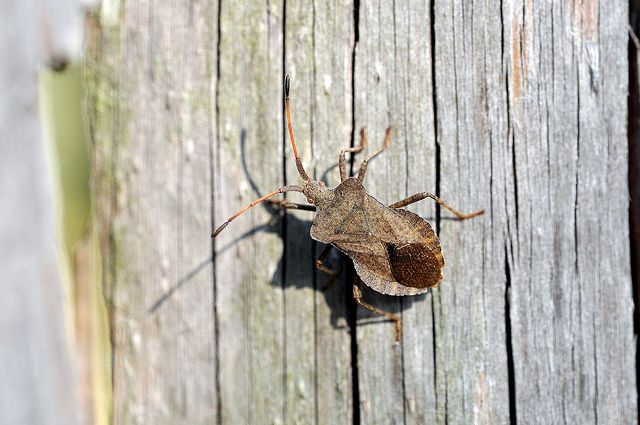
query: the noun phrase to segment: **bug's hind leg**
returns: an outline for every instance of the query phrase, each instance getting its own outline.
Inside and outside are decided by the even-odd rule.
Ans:
[[[319,255],[316,260],[316,267],[320,270],[331,275],[330,280],[322,286],[322,289],[325,290],[329,288],[337,279],[339,275],[338,271],[331,269],[323,264],[332,249],[332,245],[327,244],[323,249]]]
[[[357,177],[360,182],[363,182],[366,172],[368,161],[375,157],[387,148],[390,139],[390,135],[392,128],[390,125],[387,129],[386,136],[383,144],[381,148],[371,154],[364,159],[361,165],[358,173],[358,177]],[[366,140],[365,131],[363,127],[361,131],[363,140]]]
[[[385,311],[366,303],[361,300],[362,295],[361,288],[361,282],[360,277],[356,276],[354,281],[353,288],[353,296],[357,304],[372,311],[385,317],[396,322],[396,329],[397,333],[396,337],[396,341],[400,343],[402,336],[402,324],[401,319],[397,316],[391,313]]]
[[[341,182],[345,181],[347,177],[346,166],[346,153],[350,152],[355,153],[360,152],[366,148],[367,140],[364,134],[364,128],[362,131],[362,137],[361,141],[360,146],[343,149],[340,154],[339,159],[339,166],[340,178]]]
[[[424,199],[428,197],[432,199],[441,205],[449,210],[454,214],[460,219],[467,219],[484,213],[484,210],[477,211],[469,214],[463,214],[454,209],[436,196],[430,193],[426,192],[421,192],[404,199],[388,206],[391,208],[401,208],[408,205],[419,201]]]

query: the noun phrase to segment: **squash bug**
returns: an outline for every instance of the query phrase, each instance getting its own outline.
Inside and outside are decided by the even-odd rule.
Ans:
[[[289,102],[290,79],[288,74],[285,78],[285,103],[289,133],[298,172],[304,181],[303,185],[286,185],[255,201],[231,217],[213,232],[212,238],[217,236],[230,222],[250,208],[279,193],[294,191],[304,193],[310,206],[276,201],[286,208],[309,210],[317,212],[309,233],[314,240],[327,244],[315,262],[318,268],[333,276],[326,286],[335,280],[337,273],[322,264],[333,246],[351,258],[357,274],[353,287],[353,297],[359,305],[395,321],[397,329],[397,340],[401,341],[402,325],[399,317],[362,301],[361,281],[376,291],[386,295],[400,296],[421,294],[438,285],[443,278],[441,271],[445,264],[439,240],[429,223],[418,215],[402,208],[429,197],[461,219],[467,219],[484,213],[484,209],[467,215],[458,212],[436,196],[427,192],[421,192],[388,206],[384,205],[366,192],[363,183],[369,161],[388,147],[391,131],[389,127],[382,147],[365,158],[360,167],[357,177],[346,177],[346,153],[362,151],[366,145],[366,136],[363,128],[361,133],[362,139],[360,146],[342,150],[339,157],[340,184],[334,188],[327,187],[324,182],[311,179],[307,174],[298,155],[292,129]]]

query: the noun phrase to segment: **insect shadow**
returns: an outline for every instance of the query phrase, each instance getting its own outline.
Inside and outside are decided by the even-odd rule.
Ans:
[[[280,286],[284,281],[284,287],[309,288],[317,288],[317,279],[320,287],[329,279],[323,272],[317,273],[314,263],[318,251],[317,242],[311,240],[307,237],[290,237],[286,241],[285,250],[270,280],[271,285]],[[214,255],[220,255],[232,248],[239,242],[260,232],[272,233],[277,235],[285,242],[283,237],[285,226],[289,234],[307,236],[311,228],[312,220],[301,219],[291,213],[284,215],[284,209],[272,203],[266,202],[261,204],[271,217],[267,222],[248,231],[223,246],[218,247]],[[334,327],[344,327],[344,322],[340,323],[340,318],[346,318],[344,286],[338,282],[326,290],[321,290],[325,295],[326,301],[331,311],[331,322]],[[155,313],[175,294],[204,269],[213,262],[213,256],[209,256],[188,272],[159,297],[148,310],[149,315]],[[246,149],[247,129],[242,129],[240,135],[241,162],[243,170],[253,193],[259,197],[262,196],[261,190],[251,175],[246,160]],[[344,267],[344,255],[333,252],[328,261],[338,267]],[[300,264],[295,257],[286,253],[300,253],[308,260],[297,267],[292,264]],[[324,176],[338,165],[336,164],[326,170]],[[286,260],[289,259],[288,271],[284,272]]]

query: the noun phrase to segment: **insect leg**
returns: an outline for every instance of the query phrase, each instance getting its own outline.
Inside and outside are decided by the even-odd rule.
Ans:
[[[286,202],[286,200],[284,199],[279,199],[277,200],[270,200],[271,203],[279,205],[284,208],[291,209],[295,209],[309,211],[316,211],[316,207],[313,205],[293,203]]]
[[[366,147],[367,141],[366,137],[364,134],[364,129],[362,129],[362,137],[360,146],[356,147],[347,148],[342,150],[339,157],[339,166],[340,176],[341,182],[345,181],[347,177],[346,168],[346,159],[345,154],[349,152],[356,153],[362,151]]]
[[[336,270],[331,269],[323,265],[323,261],[324,262],[328,256],[332,248],[332,244],[327,244],[323,249],[316,260],[316,267],[321,270],[331,275],[331,277],[329,281],[323,285],[322,289],[325,290],[331,286],[337,279],[339,274]]]
[[[401,208],[405,206],[419,201],[424,199],[428,197],[432,199],[455,214],[459,219],[467,219],[484,213],[484,210],[477,211],[469,214],[463,214],[457,211],[436,196],[430,193],[426,192],[422,192],[413,195],[403,200],[397,202],[388,206],[391,208]]]
[[[387,129],[386,137],[383,144],[381,148],[371,154],[364,159],[360,167],[358,174],[358,180],[363,183],[364,179],[368,161],[376,156],[387,148],[390,139],[390,135],[392,128],[390,125]],[[362,130],[362,135],[363,139],[365,138],[364,127]]]
[[[391,313],[382,310],[378,308],[366,303],[361,300],[362,295],[361,288],[361,280],[356,276],[353,286],[353,296],[357,304],[374,312],[386,317],[391,320],[395,321],[396,325],[397,335],[396,340],[400,343],[402,336],[402,326],[401,319],[397,316]]]

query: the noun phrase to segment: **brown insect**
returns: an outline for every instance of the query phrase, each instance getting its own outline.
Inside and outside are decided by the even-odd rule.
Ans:
[[[443,277],[440,270],[445,266],[439,240],[429,223],[419,216],[401,208],[429,197],[453,213],[462,220],[482,214],[484,210],[465,215],[458,212],[430,192],[421,192],[388,206],[383,204],[367,193],[362,183],[365,176],[368,161],[387,148],[392,127],[388,128],[383,146],[363,160],[356,178],[346,176],[345,153],[362,151],[366,145],[366,136],[363,128],[361,146],[341,150],[339,158],[340,184],[334,188],[328,188],[324,182],[311,179],[305,171],[297,152],[292,129],[289,104],[289,91],[290,79],[288,74],[285,79],[285,101],[289,133],[298,171],[304,182],[304,186],[294,185],[284,186],[252,203],[231,217],[213,232],[212,237],[216,237],[231,221],[250,208],[279,193],[295,191],[304,193],[310,205],[293,204],[282,201],[275,201],[286,208],[317,211],[309,234],[314,240],[328,244],[323,250],[316,261],[317,268],[333,275],[329,284],[335,280],[338,273],[322,265],[333,245],[352,259],[358,276],[353,287],[353,296],[358,304],[397,322],[397,340],[400,341],[402,329],[400,318],[362,301],[361,284],[360,280],[376,291],[384,294],[398,296],[421,294],[436,286]]]

